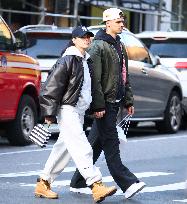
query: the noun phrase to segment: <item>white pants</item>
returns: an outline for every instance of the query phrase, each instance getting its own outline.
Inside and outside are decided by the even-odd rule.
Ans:
[[[86,181],[88,186],[92,185],[93,183],[102,179],[101,173],[98,168],[93,165],[93,151],[91,146],[87,139],[87,138],[83,130],[83,124],[84,114],[79,114],[77,108],[69,105],[65,105],[59,110],[58,121],[60,132],[58,139],[54,145],[50,155],[45,165],[45,167],[40,177],[45,180],[47,180],[51,183],[61,173],[68,163],[71,157],[74,161],[79,171]]]

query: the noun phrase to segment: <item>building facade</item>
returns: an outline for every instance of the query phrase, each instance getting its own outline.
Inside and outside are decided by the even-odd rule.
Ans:
[[[74,26],[78,24],[83,24],[87,26],[94,25],[98,24],[102,18],[102,13],[106,8],[111,7],[117,7],[121,9],[126,13],[128,21],[127,22],[127,26],[132,32],[137,33],[146,30],[166,30],[170,29],[177,30],[187,30],[187,22],[184,20],[187,16],[187,1],[181,0],[112,0],[45,0],[5,0],[0,0],[0,13],[7,22],[11,26],[12,30],[15,30],[22,26],[32,24],[54,24],[60,26],[67,27]]]

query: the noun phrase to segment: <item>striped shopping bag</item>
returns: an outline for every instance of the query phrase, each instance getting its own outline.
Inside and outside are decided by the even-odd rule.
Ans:
[[[31,132],[29,136],[29,139],[35,144],[42,148],[45,147],[46,147],[46,146],[51,135],[51,132],[41,124],[36,124],[38,125],[35,125]]]
[[[130,123],[130,119],[132,116],[133,115],[129,115],[129,114],[125,116],[116,126],[118,134],[119,139],[123,140],[123,141],[127,142],[127,135]]]

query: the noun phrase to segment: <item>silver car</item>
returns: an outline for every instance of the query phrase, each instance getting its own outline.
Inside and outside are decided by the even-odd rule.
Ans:
[[[179,79],[181,85],[184,98],[182,105],[183,111],[183,128],[187,127],[187,32],[185,31],[145,31],[135,35],[137,37],[143,41],[145,45],[149,48],[152,53],[159,56],[161,64],[163,64],[175,74],[176,74]],[[175,67],[175,69],[172,68]]]

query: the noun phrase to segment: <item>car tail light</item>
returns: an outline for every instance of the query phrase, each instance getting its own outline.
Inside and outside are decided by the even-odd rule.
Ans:
[[[175,67],[179,70],[181,70],[186,69],[187,71],[187,62],[176,62]]]

